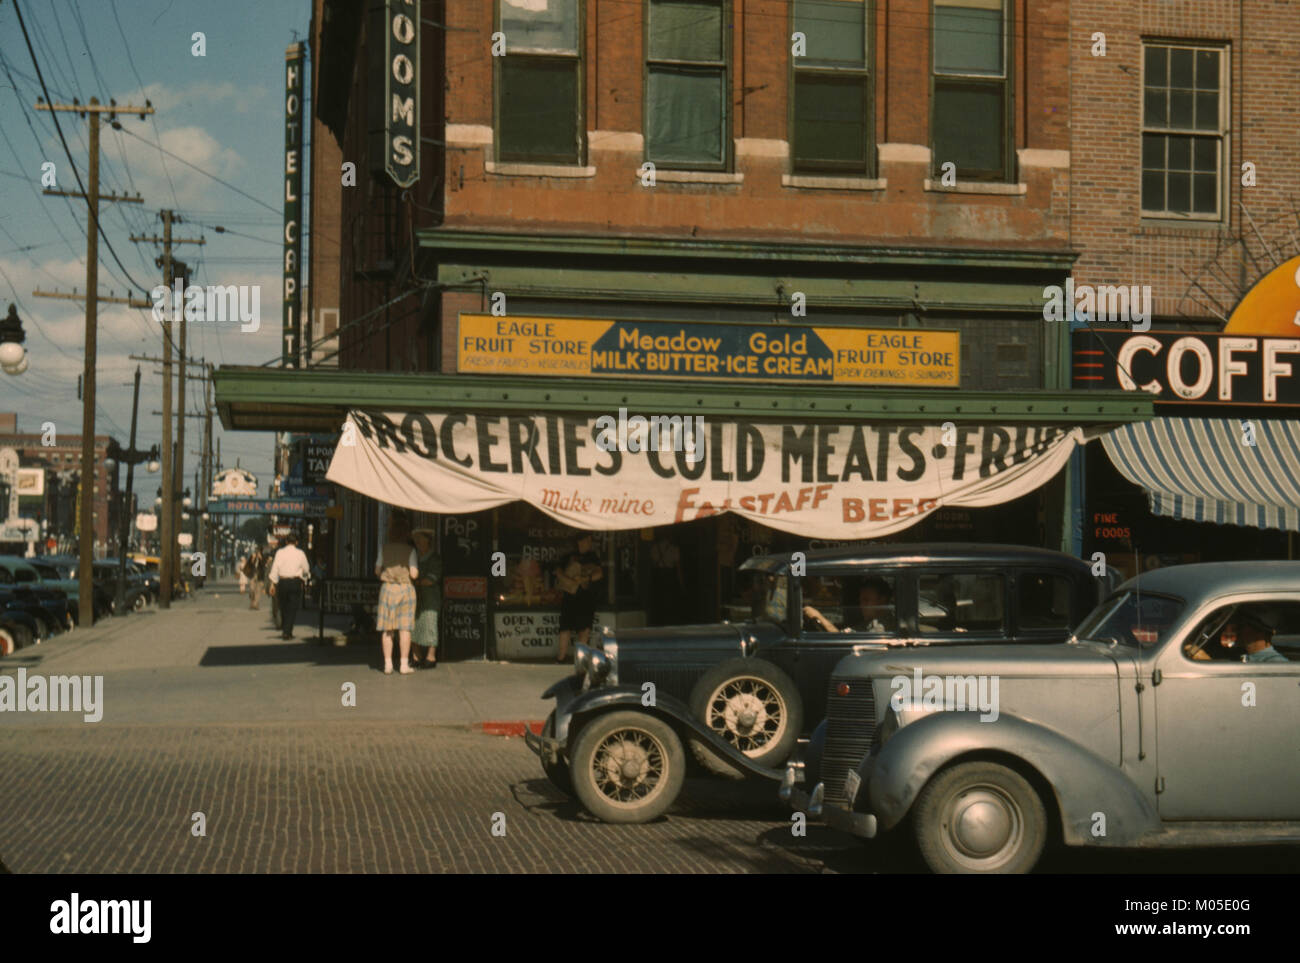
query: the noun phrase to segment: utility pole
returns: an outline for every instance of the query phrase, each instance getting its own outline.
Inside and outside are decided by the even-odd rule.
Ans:
[[[88,205],[85,334],[83,371],[83,403],[79,542],[79,624],[90,627],[94,620],[93,562],[94,556],[94,500],[96,488],[95,441],[95,384],[97,340],[98,261],[97,246],[99,230],[99,173],[100,113],[107,113],[111,123],[117,124],[117,112],[140,114],[153,113],[153,107],[119,107],[114,103],[103,107],[93,96],[87,105],[71,105],[36,103],[36,110],[76,112],[88,120],[89,134],[88,181],[85,196]]]
[[[129,448],[124,451],[110,443],[109,453],[118,463],[125,462],[127,466],[127,481],[119,527],[119,541],[121,552],[118,569],[115,612],[120,615],[126,614],[125,601],[125,572],[127,548],[131,521],[130,515],[133,490],[133,473],[135,464],[157,458],[157,447],[142,452],[135,449],[141,372],[137,365],[134,380],[133,403]]]
[[[176,527],[179,520],[175,496],[177,487],[175,481],[178,474],[183,478],[183,448],[181,448],[182,465],[178,468],[175,464],[172,437],[172,350],[174,329],[171,322],[178,313],[181,319],[180,379],[181,407],[183,413],[184,370],[184,322],[183,303],[178,307],[174,298],[170,298],[174,283],[172,247],[176,244],[187,243],[204,244],[202,239],[173,239],[172,225],[180,220],[172,210],[160,211],[164,227],[163,238],[131,236],[131,241],[161,243],[163,248],[162,261],[165,283],[172,305],[163,318],[163,365],[164,369],[162,466],[163,498],[160,515],[160,575],[161,587],[160,608],[169,608],[177,560]],[[182,417],[178,428],[179,440],[183,442],[184,422]]]

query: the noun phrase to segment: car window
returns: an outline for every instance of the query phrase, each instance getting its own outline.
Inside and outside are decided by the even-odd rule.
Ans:
[[[11,572],[6,568],[0,566],[0,584],[13,584],[15,580]]]
[[[1017,577],[1017,625],[1019,629],[1068,629],[1071,624],[1071,600],[1073,593],[1073,582],[1065,576],[1034,573],[1023,573]]]
[[[918,580],[918,626],[922,634],[934,634],[947,632],[989,634],[1005,633],[1005,580],[1002,575],[978,573],[935,573],[922,575]]]
[[[1255,602],[1220,607],[1204,619],[1182,644],[1183,657],[1196,662],[1241,663],[1300,661],[1300,603],[1289,601]]]
[[[1179,620],[1186,605],[1182,599],[1130,591],[1111,597],[1096,607],[1076,630],[1077,638],[1135,646],[1151,647],[1162,643]]]
[[[29,583],[39,581],[39,576],[34,570],[27,567],[17,568],[14,574],[16,582]]]
[[[805,630],[814,633],[847,633],[871,635],[893,635],[897,633],[898,622],[896,609],[897,577],[890,575],[858,576],[846,575],[806,576],[800,580]]]

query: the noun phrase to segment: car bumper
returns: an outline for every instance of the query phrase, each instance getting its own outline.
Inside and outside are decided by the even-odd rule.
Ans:
[[[796,760],[788,762],[779,793],[780,797],[789,804],[792,810],[802,812],[812,819],[862,838],[871,839],[877,835],[877,821],[874,815],[854,812],[833,804],[824,803],[824,785],[819,782],[809,791],[803,784],[803,762]]]

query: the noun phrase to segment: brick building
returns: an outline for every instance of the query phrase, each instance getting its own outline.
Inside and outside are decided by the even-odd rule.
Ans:
[[[336,430],[348,408],[572,415],[617,411],[620,405],[678,405],[721,419],[815,419],[828,410],[863,426],[901,417],[961,427],[993,423],[1110,424],[1149,414],[1149,400],[1102,397],[1084,412],[1069,389],[1069,327],[1043,322],[1043,289],[1063,283],[1076,262],[1071,160],[1073,14],[1066,0],[464,0],[359,4],[317,0],[313,49],[313,177],[332,181],[312,203],[315,219],[339,180],[334,163],[356,162],[356,184],[339,190],[339,372],[218,372],[218,403],[226,427]],[[832,331],[850,340],[869,330],[951,338],[956,349],[941,388],[910,380],[795,385],[788,379],[671,377],[635,381],[514,357],[490,319],[503,316],[551,322],[559,330],[656,324],[689,333]],[[1069,547],[1072,476],[1062,472],[1040,489],[997,508],[940,510],[895,537],[1006,540]],[[808,543],[760,524],[707,519],[670,526],[693,588],[679,616],[712,619],[726,610],[735,555]],[[502,551],[514,572],[558,552],[574,531],[525,504],[479,512],[474,551]],[[601,548],[625,570],[606,602],[622,609],[644,607],[652,537],[611,532]],[[351,494],[345,500],[340,563],[361,575],[373,553],[380,513],[370,500]],[[465,542],[465,524],[443,517],[444,551]],[[313,275],[324,272],[329,242],[313,234]],[[476,556],[463,574],[481,575],[486,564]],[[567,351],[562,339],[540,349]]]
[[[57,542],[59,551],[67,551],[76,543],[78,499],[81,468],[81,435],[56,434],[54,445],[44,445],[42,433],[19,433],[15,415],[0,416],[0,437],[0,449],[13,449],[18,456],[20,467],[44,469],[44,494],[40,498],[19,496],[20,515],[34,520]],[[95,476],[94,509],[95,555],[100,558],[109,551],[111,541],[115,541],[120,495],[115,472],[104,466],[110,435],[95,435]]]

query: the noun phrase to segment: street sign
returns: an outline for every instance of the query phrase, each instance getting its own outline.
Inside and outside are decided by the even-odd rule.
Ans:
[[[269,514],[323,517],[329,506],[329,500],[325,498],[307,499],[237,499],[230,498],[210,501],[206,510],[211,514]]]

